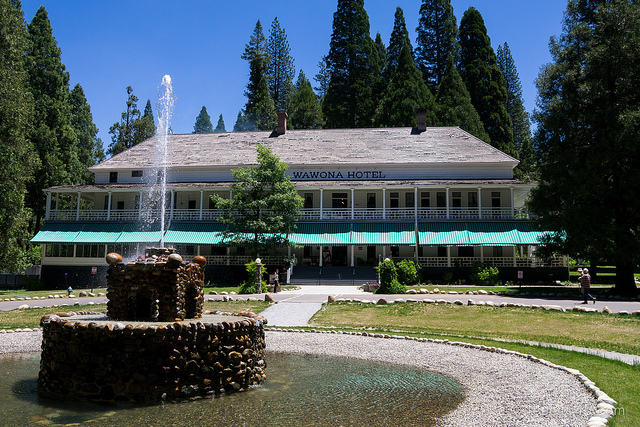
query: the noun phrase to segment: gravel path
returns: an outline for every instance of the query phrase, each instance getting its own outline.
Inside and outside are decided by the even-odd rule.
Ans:
[[[279,303],[269,307],[259,314],[268,319],[268,325],[273,326],[306,326],[313,315],[322,308],[322,303]]]
[[[386,339],[337,334],[273,332],[267,331],[267,347],[270,352],[306,353],[357,358],[402,364],[423,368],[449,376],[459,381],[466,389],[466,400],[443,420],[443,425],[454,426],[489,425],[494,426],[574,426],[585,425],[596,411],[597,400],[574,375],[514,355],[497,353],[476,349],[435,343],[393,339]]]

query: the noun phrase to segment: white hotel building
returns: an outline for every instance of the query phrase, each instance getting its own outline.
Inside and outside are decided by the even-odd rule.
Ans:
[[[475,261],[498,267],[502,280],[533,282],[568,278],[566,258],[540,259],[534,255],[542,233],[533,230],[527,221],[526,200],[533,185],[513,178],[513,171],[518,161],[457,127],[285,130],[283,115],[275,132],[256,132],[168,135],[167,200],[164,231],[158,223],[141,228],[145,207],[158,202],[148,200],[146,180],[157,176],[152,160],[157,149],[155,137],[90,168],[95,175],[95,184],[46,188],[47,202],[45,225],[31,242],[42,245],[42,277],[49,287],[101,285],[106,267],[103,256],[112,250],[131,258],[145,246],[158,245],[162,232],[166,246],[175,246],[184,257],[203,255],[208,259],[208,280],[221,282],[239,277],[250,257],[240,248],[227,246],[219,234],[224,226],[215,219],[221,214],[209,199],[212,193],[231,198],[232,169],[256,164],[256,145],[264,145],[289,166],[288,173],[305,203],[291,239],[298,247],[285,249],[262,259],[273,270],[283,255],[298,260],[290,278],[292,283],[356,283],[375,279],[374,266],[383,258],[415,260],[421,264],[424,280],[440,278],[449,271],[459,280]]]

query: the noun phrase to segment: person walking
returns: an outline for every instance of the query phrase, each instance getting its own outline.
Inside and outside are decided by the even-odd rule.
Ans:
[[[588,304],[588,299],[592,300],[595,305],[597,299],[589,293],[591,284],[591,278],[588,269],[584,268],[582,271],[582,274],[578,281],[580,283],[583,296],[583,304]]]
[[[276,269],[274,275],[274,293],[276,293],[278,292],[279,278],[279,269]]]

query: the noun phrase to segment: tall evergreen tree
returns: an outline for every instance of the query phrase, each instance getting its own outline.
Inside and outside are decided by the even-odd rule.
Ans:
[[[515,155],[513,143],[513,136],[511,120],[506,110],[507,94],[504,77],[497,64],[496,56],[491,45],[482,16],[475,8],[471,7],[464,13],[460,26],[460,74],[470,94],[472,102],[482,121],[493,146],[510,155]]]
[[[277,124],[277,116],[274,103],[269,94],[269,89],[266,76],[263,76],[258,85],[252,110],[246,112],[247,119],[256,130],[274,130]]]
[[[318,98],[321,103],[323,100],[328,88],[330,80],[330,72],[327,65],[327,57],[325,54],[318,63],[318,73],[314,76],[314,80],[318,83],[318,86],[314,88],[318,95]]]
[[[416,62],[431,90],[435,91],[439,86],[445,72],[449,55],[457,63],[459,56],[460,46],[458,42],[458,29],[455,15],[450,0],[423,0],[420,9],[419,25],[416,30],[417,34]]]
[[[517,157],[521,162],[518,167],[526,175],[531,174],[535,161],[531,132],[529,116],[525,109],[520,78],[508,44],[505,43],[497,48],[497,62],[504,76],[507,90],[507,96],[506,109],[511,119],[514,139],[514,146]]]
[[[473,105],[468,91],[454,64],[453,58],[450,55],[448,65],[442,78],[436,96],[437,114],[438,126],[457,126],[486,142],[490,141],[478,114]]]
[[[36,179],[29,184],[28,204],[34,213],[33,230],[39,229],[45,210],[45,195],[43,189],[57,185],[69,185],[83,183],[85,166],[79,160],[78,142],[71,121],[71,106],[68,100],[69,94],[69,75],[61,61],[61,52],[53,35],[48,15],[44,7],[40,7],[28,27],[30,43],[26,58],[29,62],[30,89],[34,99],[34,126],[31,133],[31,139],[39,156],[41,167],[35,173]]]
[[[294,89],[293,82],[295,75],[294,59],[290,56],[290,48],[285,31],[280,25],[276,16],[272,24],[269,37],[267,42],[266,49],[269,60],[267,70],[270,94],[277,111],[288,111],[289,101]]]
[[[218,133],[222,133],[227,132],[225,126],[222,113],[221,115],[220,113],[219,118],[216,127],[214,130],[214,132]]]
[[[28,72],[24,54],[28,49],[28,37],[24,15],[19,3],[12,0],[0,0],[0,142],[0,183],[0,224],[0,264],[5,271],[19,272],[31,264],[28,255],[28,241],[31,236],[28,229],[31,213],[26,204],[25,200],[28,183],[34,179],[34,174],[38,167],[39,160],[34,147],[29,138],[33,109],[33,101],[29,89]]]
[[[87,168],[104,160],[105,158],[102,141],[98,136],[98,128],[93,122],[90,105],[88,103],[83,90],[80,84],[76,84],[69,96],[69,101],[71,105],[71,124],[74,128],[78,144],[78,156],[79,160],[84,167],[83,180],[84,183],[93,183],[94,178],[94,174],[89,172]]]
[[[389,77],[388,72],[387,49],[385,45],[379,32],[378,32],[374,41],[374,46],[377,53],[378,63],[379,61],[380,74],[382,78],[380,82],[383,90],[388,86],[390,78]]]
[[[404,43],[394,72],[390,83],[376,111],[375,120],[375,125],[388,127],[417,126],[417,110],[424,109],[427,113],[427,124],[432,126],[436,124],[435,108],[433,95],[425,84],[421,74],[414,62],[411,53],[411,49],[409,43]]]
[[[373,116],[379,95],[374,89],[379,86],[380,74],[380,67],[373,41],[370,36],[368,16],[364,8],[364,0],[339,0],[336,12],[333,17],[333,29],[327,61],[327,67],[331,77],[322,106],[325,119],[329,128],[351,128],[371,126]]]
[[[266,48],[266,41],[260,21],[258,20],[248,43],[245,48],[241,58],[248,61],[250,70],[249,79],[245,93],[247,100],[245,107],[247,113],[251,112],[255,104],[255,99],[260,81],[266,74],[268,62],[268,56]]]
[[[137,108],[138,98],[134,95],[132,87],[128,85],[127,89],[128,98],[126,103],[127,107],[126,111],[122,113],[120,122],[115,123],[110,127],[109,132],[111,134],[112,142],[107,151],[108,154],[112,156],[122,152],[153,136],[155,132],[155,126],[150,102],[148,99],[143,116]]]
[[[234,132],[238,132],[254,130],[254,128],[250,126],[247,122],[244,110],[240,110],[238,113],[234,126],[233,130]]]
[[[396,73],[402,51],[405,45],[409,47],[410,53],[413,59],[413,50],[406,25],[403,11],[399,6],[396,9],[393,29],[390,38],[389,45],[386,51],[387,55],[387,59],[386,64],[388,68],[389,81],[394,75]]]
[[[537,123],[536,141],[542,157],[539,172],[539,185],[531,193],[530,206],[542,225],[558,232],[551,241],[550,249],[558,249],[565,253],[590,259],[593,264],[602,260],[616,265],[615,294],[633,294],[637,292],[633,272],[640,255],[640,216],[640,169],[637,164],[640,157],[640,41],[640,4],[624,0],[588,1],[569,0],[565,15],[562,35],[550,43],[553,62],[544,67],[537,80],[539,95],[534,117]]]
[[[213,128],[211,120],[209,114],[208,114],[205,106],[203,106],[199,114],[196,119],[194,127],[193,133],[213,133]]]
[[[288,111],[289,115],[289,122],[294,129],[318,129],[322,127],[323,123],[321,108],[318,98],[313,91],[310,81],[306,77],[301,69],[296,84],[296,89],[291,99],[290,106]]]

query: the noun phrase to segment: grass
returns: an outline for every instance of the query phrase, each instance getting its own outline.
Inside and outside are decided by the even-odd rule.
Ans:
[[[387,305],[375,305],[360,303],[338,303],[327,306],[312,318],[311,325],[320,326],[375,328],[430,333],[534,341],[571,345],[640,355],[640,318],[635,316],[611,315],[604,315],[600,313],[558,312],[521,308],[445,305],[406,303],[399,303]]]

